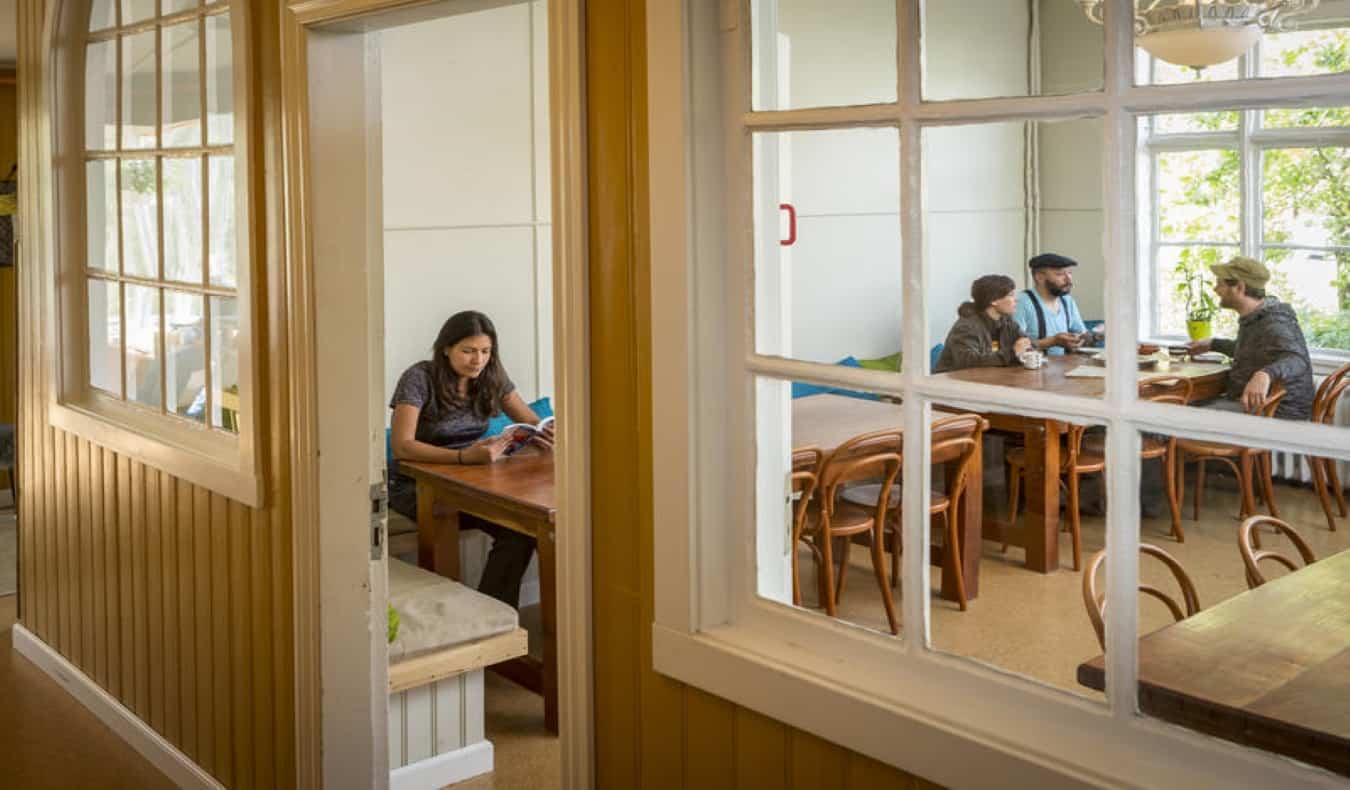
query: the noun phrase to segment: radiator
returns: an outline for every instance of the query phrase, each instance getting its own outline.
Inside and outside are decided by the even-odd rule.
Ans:
[[[1278,451],[1272,453],[1272,475],[1277,478],[1311,485],[1312,481],[1311,467],[1306,457],[1299,454]],[[1350,427],[1350,397],[1342,397],[1339,403],[1334,421],[1337,426]],[[1350,490],[1350,462],[1342,461],[1338,463],[1339,476],[1343,486]]]

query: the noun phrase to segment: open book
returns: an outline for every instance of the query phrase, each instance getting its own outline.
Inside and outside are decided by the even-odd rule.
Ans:
[[[510,437],[510,441],[503,455],[510,456],[528,444],[535,435],[542,433],[555,424],[555,418],[551,416],[544,419],[537,425],[522,423],[513,423],[507,426],[502,431],[500,435]]]

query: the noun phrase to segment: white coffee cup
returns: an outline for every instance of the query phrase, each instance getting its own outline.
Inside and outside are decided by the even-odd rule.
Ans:
[[[1029,369],[1037,369],[1043,366],[1045,356],[1038,351],[1033,349],[1029,349],[1018,354],[1018,358],[1023,367]]]

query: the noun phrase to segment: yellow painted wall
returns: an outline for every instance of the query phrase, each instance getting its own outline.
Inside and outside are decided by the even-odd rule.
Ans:
[[[295,745],[291,534],[284,459],[287,431],[283,406],[273,406],[260,422],[272,476],[265,509],[248,508],[49,426],[43,382],[54,347],[34,317],[51,274],[26,243],[18,267],[17,290],[24,321],[19,330],[20,390],[20,588],[22,625],[45,641],[228,788],[294,787]],[[37,82],[43,13],[48,0],[19,0],[19,108],[23,120],[20,206],[23,238],[35,238],[35,192],[21,185],[35,183],[39,165],[34,154]],[[280,312],[264,313],[261,392],[269,405],[286,402],[271,368],[285,363],[275,348]],[[254,74],[276,73],[267,48],[258,47]],[[259,300],[277,285],[271,270],[255,278]],[[254,35],[269,28],[265,2],[254,17]],[[255,260],[266,259],[262,232],[253,241]],[[262,155],[253,163],[256,185],[261,183]],[[263,123],[257,124],[253,136],[260,143]],[[258,117],[274,119],[274,107]]]
[[[659,675],[652,670],[651,631],[654,615],[650,338],[651,334],[647,162],[644,0],[594,0],[588,3],[588,145],[590,192],[592,379],[594,514],[594,613],[597,786],[608,789],[661,788],[771,790],[786,788],[805,790],[929,787],[927,782],[716,697]]]

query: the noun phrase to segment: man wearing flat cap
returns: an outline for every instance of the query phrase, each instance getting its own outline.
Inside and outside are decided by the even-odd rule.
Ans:
[[[1042,253],[1030,259],[1029,265],[1035,287],[1018,293],[1014,319],[1027,337],[1031,339],[1037,349],[1049,355],[1063,355],[1066,350],[1078,347],[1087,331],[1078,308],[1070,294],[1073,284],[1071,268],[1078,265],[1074,259],[1054,253]]]
[[[1214,350],[1232,358],[1225,395],[1209,404],[1215,408],[1256,413],[1265,400],[1274,381],[1282,382],[1287,393],[1274,415],[1282,419],[1305,420],[1310,417],[1314,393],[1312,369],[1305,340],[1292,306],[1266,295],[1265,288],[1271,274],[1265,265],[1251,258],[1235,257],[1227,262],[1210,266],[1216,278],[1214,289],[1222,306],[1239,314],[1239,329],[1236,339],[1206,339],[1189,343],[1189,352],[1193,354]]]

